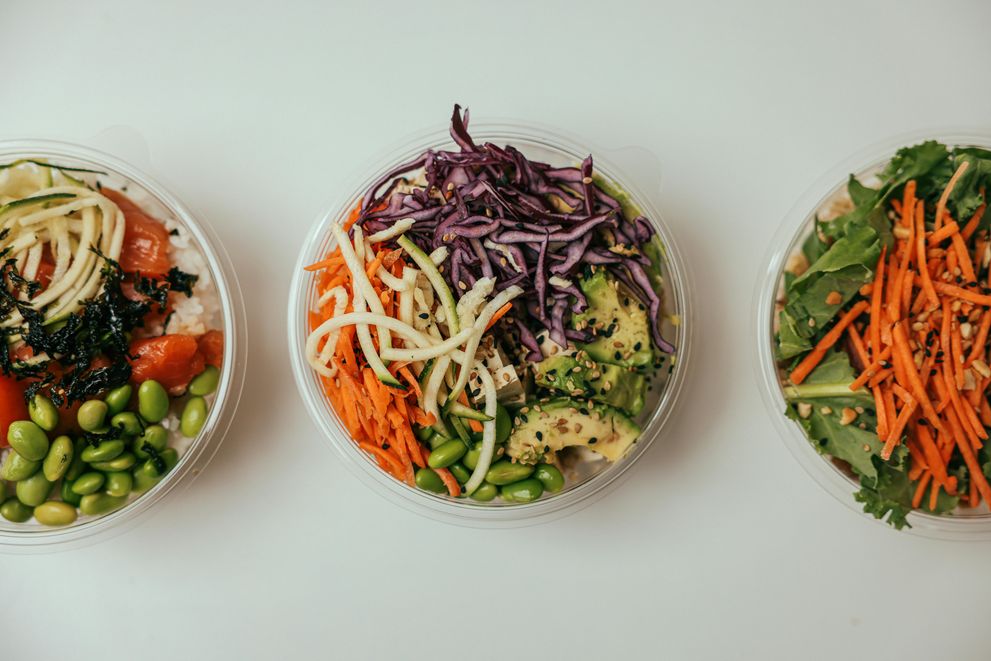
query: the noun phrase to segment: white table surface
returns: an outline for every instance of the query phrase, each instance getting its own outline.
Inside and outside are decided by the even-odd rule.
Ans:
[[[0,659],[540,658],[987,659],[991,544],[943,542],[891,531],[846,509],[807,477],[780,441],[755,388],[750,320],[753,286],[770,237],[793,202],[823,172],[865,145],[902,132],[951,125],[988,126],[989,5],[981,2],[751,2],[732,7],[700,2],[297,3],[3,2],[0,6],[0,138],[47,136],[98,145],[105,129],[144,137],[153,171],[216,227],[238,267],[249,316],[251,356],[238,418],[209,469],[188,489],[160,504],[142,525],[105,543],[56,555],[0,556]],[[609,149],[635,144],[657,154],[663,173],[653,197],[695,270],[698,348],[681,407],[661,438],[618,490],[575,515],[539,527],[492,531],[456,528],[418,517],[373,494],[327,450],[297,396],[287,357],[284,316],[287,285],[302,235],[353,169],[412,132],[445,125],[454,101],[470,105],[476,116],[510,116],[553,125]],[[140,150],[137,140],[112,147],[120,152]]]

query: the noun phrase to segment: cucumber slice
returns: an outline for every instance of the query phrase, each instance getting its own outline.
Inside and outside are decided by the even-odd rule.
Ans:
[[[444,409],[445,414],[482,422],[488,421],[494,418],[485,414],[484,412],[473,409],[457,401],[447,403]]]
[[[0,206],[0,216],[13,209],[34,204],[39,204],[54,200],[73,198],[78,197],[74,194],[66,193],[53,193],[38,196],[19,199]]]
[[[454,430],[457,436],[465,445],[470,447],[471,439],[470,432],[460,418],[452,415],[448,419],[449,424]]]
[[[446,316],[449,335],[456,335],[461,329],[455,299],[443,276],[430,258],[404,234],[397,239],[397,244],[406,251],[428,279],[440,298]]]

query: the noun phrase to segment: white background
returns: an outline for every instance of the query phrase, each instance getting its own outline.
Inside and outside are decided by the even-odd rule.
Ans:
[[[988,128],[991,7],[982,2],[749,2],[735,6],[696,2],[301,3],[89,2],[2,2],[0,11],[0,137],[51,137],[87,142],[111,126],[127,126],[147,142],[153,172],[214,225],[235,261],[248,304],[251,352],[247,385],[236,422],[209,469],[187,490],[163,502],[140,527],[102,544],[56,555],[0,556],[0,657],[5,659],[526,658],[989,659],[987,616],[991,598],[991,544],[942,542],[890,531],[833,500],[802,471],[780,441],[756,391],[750,322],[753,286],[770,238],[793,201],[822,173],[861,147],[902,132],[957,124]],[[355,170],[413,131],[446,125],[454,101],[470,105],[476,117],[507,116],[553,125],[610,150],[635,144],[654,153],[662,166],[660,186],[650,191],[694,269],[698,348],[682,405],[661,438],[618,490],[573,516],[540,527],[491,531],[455,528],[417,517],[372,494],[326,449],[298,399],[288,364],[284,318],[287,284],[303,234]]]

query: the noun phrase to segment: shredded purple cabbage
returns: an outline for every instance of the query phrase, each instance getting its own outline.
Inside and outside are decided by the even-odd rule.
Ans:
[[[386,229],[399,219],[412,218],[418,222],[406,233],[421,248],[429,252],[445,244],[451,256],[443,273],[458,296],[482,277],[494,277],[497,291],[518,284],[525,292],[514,302],[516,329],[531,361],[542,359],[535,333],[544,328],[556,343],[591,341],[589,334],[569,328],[571,313],[584,311],[588,303],[574,282],[586,266],[602,267],[624,284],[649,311],[652,340],[661,351],[672,354],[676,348],[662,337],[659,324],[662,303],[645,270],[651,263],[639,250],[628,256],[609,250],[618,245],[633,249],[648,242],[655,233],[646,217],[624,218],[619,202],[594,183],[591,154],[577,167],[553,168],[547,164],[529,160],[512,145],[476,144],[468,132],[469,112],[455,105],[449,132],[461,151],[431,150],[383,175],[365,194],[359,221],[368,233]],[[423,167],[428,187],[401,193],[398,188],[404,177]]]

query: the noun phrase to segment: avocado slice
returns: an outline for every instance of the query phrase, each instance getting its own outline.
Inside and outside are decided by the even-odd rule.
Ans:
[[[545,455],[554,453],[566,447],[583,446],[612,462],[622,458],[639,437],[640,427],[616,408],[590,401],[567,398],[559,398],[543,403],[535,402],[520,409],[516,416],[514,429],[507,443],[506,455],[522,463],[534,464],[543,460]]]
[[[581,350],[570,354],[560,354],[546,358],[534,366],[536,384],[545,388],[561,391],[571,396],[584,396],[620,409],[634,417],[643,409],[646,380],[643,375],[618,365],[593,362],[585,351]]]
[[[598,338],[583,346],[592,359],[598,362],[615,364],[625,367],[645,367],[653,362],[653,352],[646,308],[620,283],[608,275],[604,269],[598,269],[593,273],[579,281],[579,286],[588,300],[588,308],[583,312],[572,315],[573,328],[590,330]]]

